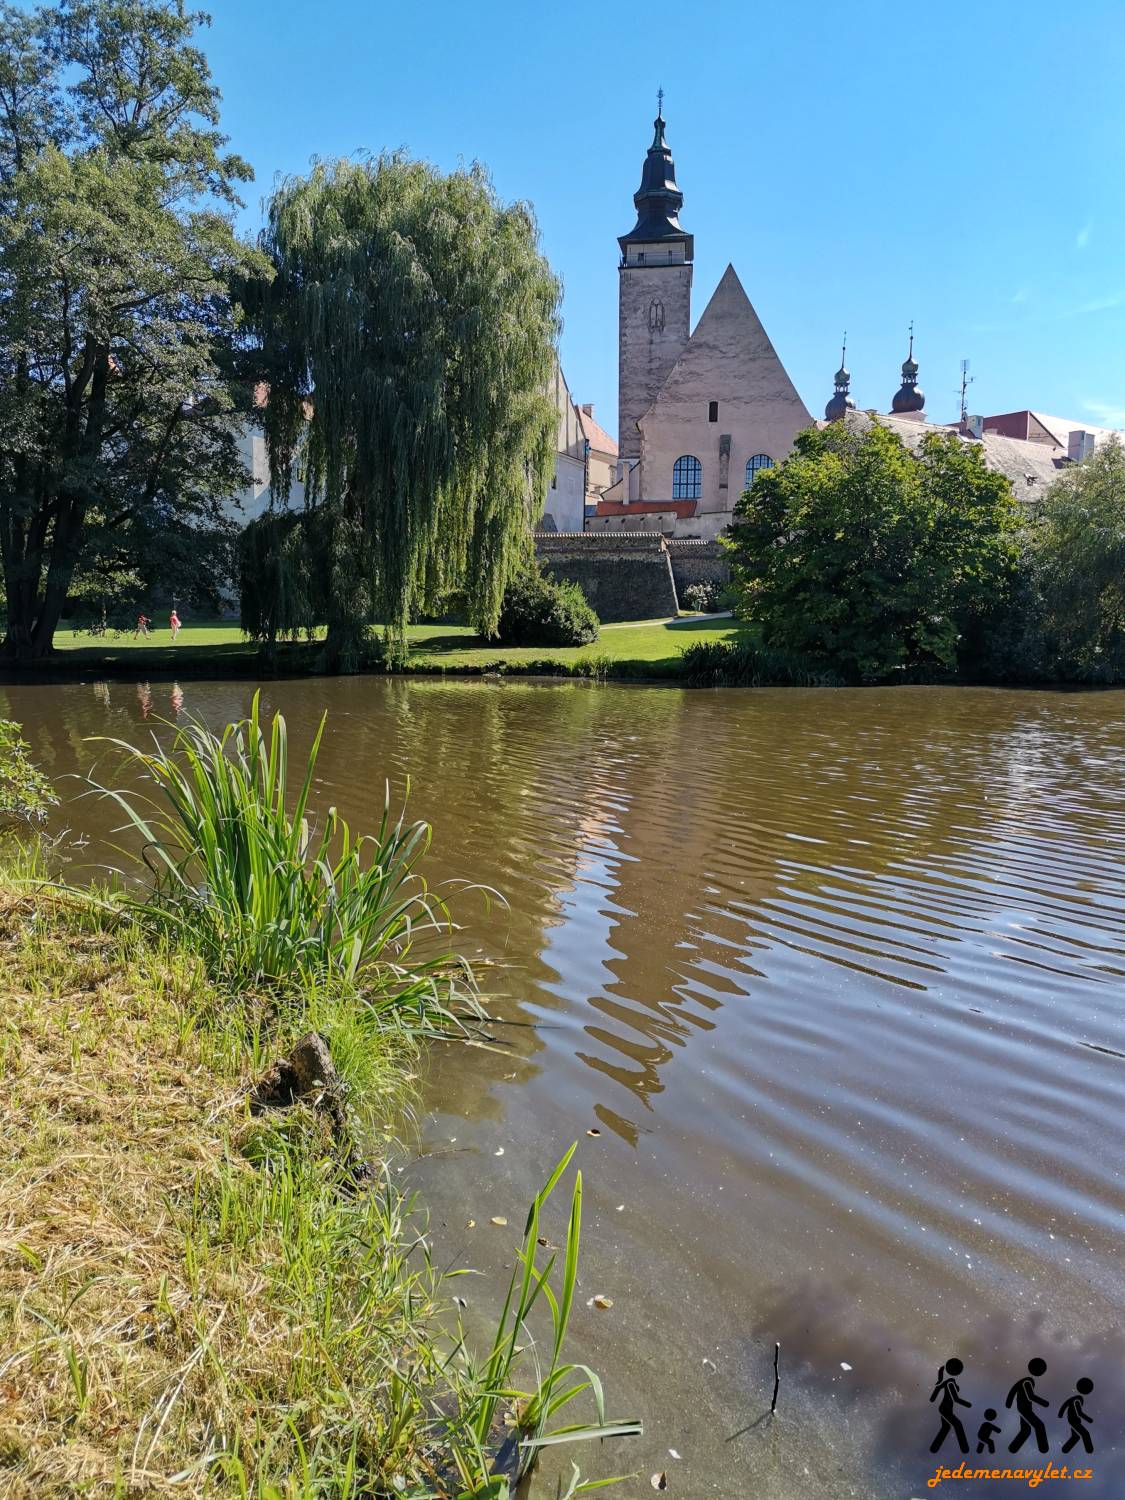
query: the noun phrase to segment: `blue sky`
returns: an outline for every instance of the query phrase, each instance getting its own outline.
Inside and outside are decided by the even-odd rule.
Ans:
[[[1037,0],[954,3],[685,3],[531,5],[514,3],[395,5],[369,0],[214,0],[214,22],[202,39],[224,97],[224,128],[257,171],[244,219],[254,229],[275,174],[302,171],[311,158],[401,146],[447,169],[475,158],[488,165],[500,194],[534,204],[546,254],[565,282],[563,361],[575,400],[593,400],[606,427],[616,430],[616,236],[628,230],[659,84],[696,255],[695,318],[731,260],[804,399],[817,416],[828,397],[845,326],[856,403],[886,409],[896,386],[911,318],[929,415],[946,420],[956,413],[960,358],[971,359],[970,411],[1024,408],[1125,427],[1125,4],[1074,0],[1068,7]]]

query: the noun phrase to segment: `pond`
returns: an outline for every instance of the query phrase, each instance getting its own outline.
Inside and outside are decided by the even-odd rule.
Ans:
[[[275,682],[262,692],[302,743],[328,709],[320,794],[360,825],[377,822],[385,781],[435,826],[430,877],[495,887],[509,904],[456,897],[463,948],[485,960],[505,1052],[441,1048],[429,1060],[419,1152],[404,1172],[431,1209],[438,1260],[478,1266],[487,1280],[460,1284],[472,1307],[494,1303],[528,1200],[566,1146],[577,1139],[586,1188],[582,1281],[571,1351],[602,1373],[613,1414],[644,1416],[644,1438],[577,1455],[587,1472],[638,1472],[622,1495],[650,1494],[649,1475],[665,1469],[671,1496],[921,1496],[936,1464],[961,1461],[951,1442],[931,1458],[938,1409],[928,1401],[941,1365],[957,1356],[972,1448],[985,1406],[999,1409],[1001,1463],[1016,1424],[1003,1398],[1034,1356],[1045,1358],[1053,1462],[1066,1426],[1054,1415],[1080,1375],[1090,1376],[1098,1449],[1084,1495],[1125,1493],[1122,1231],[1125,1070],[1125,692],[1066,694],[959,689],[714,691],[571,683],[348,679]],[[22,721],[39,762],[54,776],[90,765],[89,735],[139,736],[153,716],[192,712],[217,725],[248,710],[250,682],[10,687],[0,691],[0,711]],[[115,821],[107,806],[88,799],[60,810],[74,867],[103,858]],[[779,1414],[769,1421],[775,1339],[781,1341]],[[962,1497],[998,1490],[961,1482]]]

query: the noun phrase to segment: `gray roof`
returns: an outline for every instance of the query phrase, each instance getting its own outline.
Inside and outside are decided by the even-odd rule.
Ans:
[[[1011,484],[1016,498],[1025,501],[1038,501],[1060,473],[1071,466],[1064,453],[1043,442],[1012,438],[987,431],[979,440],[959,433],[955,425],[933,423],[913,417],[854,411],[843,419],[857,431],[865,431],[874,420],[896,434],[911,451],[917,453],[924,437],[932,433],[958,436],[960,441],[982,448],[986,467],[1004,474]]]
[[[1065,451],[1068,446],[1069,433],[1073,431],[1083,431],[1093,434],[1099,444],[1114,436],[1121,440],[1123,435],[1120,431],[1092,424],[1087,421],[1078,421],[1053,416],[1037,411],[1031,411],[1031,415],[1051,434]]]

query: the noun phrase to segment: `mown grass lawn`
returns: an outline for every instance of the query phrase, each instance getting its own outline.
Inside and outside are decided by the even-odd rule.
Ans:
[[[676,669],[681,650],[697,642],[734,640],[749,628],[728,617],[685,616],[675,620],[631,622],[603,626],[598,641],[582,647],[503,647],[483,640],[465,625],[417,625],[409,628],[410,668],[428,672],[443,669],[462,672],[482,671],[498,665],[516,671],[547,661],[568,666],[584,661],[595,663],[609,676],[618,664],[629,663],[635,676],[645,667],[655,675],[671,675]],[[248,676],[257,674],[258,648],[244,637],[237,624],[229,622],[186,623],[174,645],[166,625],[153,630],[148,638],[135,639],[130,631],[120,636],[96,637],[62,628],[54,643],[76,667],[126,668],[155,673],[219,667],[229,673],[244,665]],[[283,649],[292,666],[310,669],[315,650],[303,642]]]
[[[686,616],[672,621],[627,622],[602,626],[598,640],[582,647],[503,647],[483,641],[467,627],[437,626],[417,626],[410,629],[410,665],[417,667],[444,667],[452,670],[483,669],[499,661],[510,667],[526,666],[547,660],[569,665],[585,660],[612,663],[644,663],[655,669],[676,667],[681,650],[700,641],[734,640],[745,627],[728,617],[716,618]]]

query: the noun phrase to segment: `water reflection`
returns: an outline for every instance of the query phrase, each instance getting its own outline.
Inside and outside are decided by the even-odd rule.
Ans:
[[[331,717],[317,792],[361,825],[377,817],[385,781],[435,822],[433,877],[476,881],[506,894],[508,908],[459,905],[465,946],[480,958],[510,1052],[436,1053],[430,1078],[434,1154],[419,1168],[439,1218],[462,1227],[482,1192],[514,1223],[560,1144],[579,1137],[589,1170],[590,1278],[612,1286],[622,1322],[582,1327],[583,1345],[655,1430],[652,1469],[667,1467],[668,1444],[692,1450],[681,1493],[902,1495],[921,1483],[902,1403],[926,1426],[934,1370],[951,1353],[999,1378],[1021,1354],[1027,1318],[1039,1317],[1059,1373],[1075,1374],[1067,1349],[1096,1355],[1107,1443],[1113,1385],[1103,1366],[1121,1346],[1122,993],[1125,696],[956,691],[687,693],[639,688],[353,680],[269,683],[262,707],[286,710],[298,755],[327,705]],[[208,684],[129,686],[7,689],[0,710],[23,720],[37,756],[55,775],[91,762],[84,735],[155,733],[182,709],[218,723],[248,710],[251,684]],[[716,1454],[697,1431],[738,1432],[769,1402],[768,1351],[780,1336],[789,1354],[788,1427],[754,1428]],[[86,802],[65,817],[105,841],[112,814]],[[502,1265],[506,1247],[488,1242],[471,1247],[485,1272]],[[643,1379],[653,1347],[677,1352]]]

